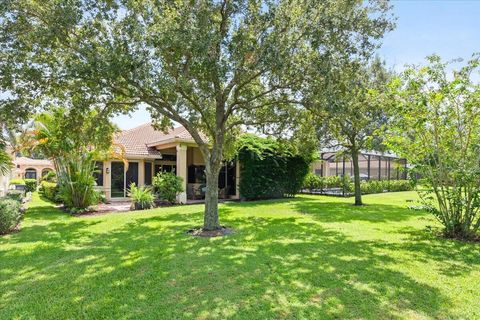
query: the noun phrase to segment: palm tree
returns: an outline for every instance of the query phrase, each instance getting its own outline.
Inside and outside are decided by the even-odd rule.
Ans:
[[[13,166],[12,159],[8,153],[6,149],[6,146],[2,144],[1,146],[0,144],[0,175],[4,176],[10,173],[10,171]]]

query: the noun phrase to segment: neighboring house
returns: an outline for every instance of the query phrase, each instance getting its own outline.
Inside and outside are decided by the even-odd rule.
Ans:
[[[97,162],[98,172],[96,179],[99,189],[104,191],[107,200],[126,200],[129,184],[134,183],[138,186],[151,185],[154,176],[161,171],[173,172],[183,179],[185,193],[178,195],[178,202],[185,203],[189,200],[199,200],[204,197],[205,185],[204,177],[205,163],[198,147],[193,138],[184,127],[178,127],[171,129],[166,133],[154,129],[151,124],[147,123],[138,127],[121,132],[115,136],[114,143],[124,145],[128,165],[118,160]],[[219,198],[239,199],[239,164],[234,161],[224,165],[219,176]]]
[[[407,163],[406,159],[400,158],[392,154],[383,154],[372,152],[362,152],[359,156],[360,178],[363,180],[390,180],[407,179]],[[340,156],[334,151],[320,152],[320,159],[312,163],[312,172],[320,176],[348,176],[353,177],[353,164],[348,155],[344,156]]]
[[[45,159],[34,159],[26,157],[18,157],[13,161],[14,167],[12,170],[12,178],[17,179],[35,179],[38,181],[49,172],[54,171],[54,166],[52,161]]]

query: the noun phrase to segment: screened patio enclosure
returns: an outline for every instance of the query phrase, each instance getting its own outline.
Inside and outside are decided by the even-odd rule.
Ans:
[[[360,178],[363,180],[392,180],[407,179],[407,161],[404,159],[389,155],[385,155],[370,153],[360,153],[359,158]],[[329,176],[348,176],[353,178],[354,173],[353,168],[353,163],[348,155],[339,155],[334,152],[326,152],[321,154],[321,160],[314,163],[314,173],[320,176],[328,177]]]

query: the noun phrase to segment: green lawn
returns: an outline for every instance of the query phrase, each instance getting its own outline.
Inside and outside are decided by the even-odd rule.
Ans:
[[[202,224],[202,206],[170,207],[141,212],[121,213],[78,218],[66,215],[35,196],[26,215],[21,232],[0,237],[0,319],[143,319],[326,319],[331,318],[394,319],[398,318],[417,319],[480,319],[480,245],[438,239],[427,226],[439,226],[426,212],[409,210],[406,200],[417,198],[413,192],[369,195],[364,198],[368,205],[360,208],[349,205],[353,200],[318,196],[300,196],[295,199],[221,205],[221,221],[235,228],[236,233],[222,238],[195,238],[185,234],[186,229]]]

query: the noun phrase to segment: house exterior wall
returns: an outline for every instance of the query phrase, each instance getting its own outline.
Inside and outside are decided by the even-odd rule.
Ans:
[[[36,181],[40,181],[43,172],[47,171],[51,171],[55,172],[55,170],[53,164],[37,164],[35,158],[34,160],[33,158],[31,163],[26,162],[16,163],[14,160],[14,168],[12,171],[12,178],[15,179],[24,179],[26,174],[27,170],[34,170],[36,173]]]
[[[0,197],[2,197],[6,195],[7,193],[9,188],[10,176],[8,175],[2,176],[4,175],[0,175]]]
[[[145,185],[145,163],[150,163],[152,166],[152,180],[155,173],[155,166],[162,165],[174,166],[176,175],[182,178],[184,192],[178,195],[177,200],[180,203],[187,203],[188,199],[187,192],[189,190],[188,175],[188,166],[193,164],[194,165],[201,166],[205,164],[203,157],[198,147],[188,144],[177,143],[174,147],[168,144],[168,148],[162,149],[160,148],[163,154],[176,154],[176,161],[157,159],[149,157],[131,157],[127,156],[126,159],[129,163],[134,162],[138,162],[138,185],[141,186]],[[103,161],[103,186],[98,186],[97,189],[105,193],[107,201],[118,201],[127,200],[127,197],[119,198],[112,198],[112,187],[111,182],[112,176],[112,161]],[[240,175],[240,167],[237,162],[235,174],[235,195],[229,197],[235,199],[240,199],[239,189]],[[124,169],[124,177],[126,171]]]

